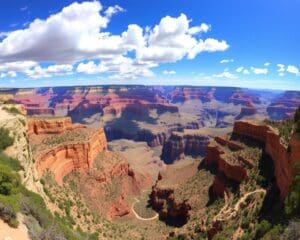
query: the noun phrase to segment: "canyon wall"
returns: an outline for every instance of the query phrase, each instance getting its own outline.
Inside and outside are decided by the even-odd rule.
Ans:
[[[174,194],[174,189],[172,188],[163,188],[159,187],[157,184],[152,187],[152,191],[150,195],[150,202],[151,206],[159,213],[160,220],[161,219],[168,222],[168,224],[179,226],[183,225],[188,221],[190,217],[189,210],[191,210],[191,207],[187,200],[183,200],[181,201],[175,199]]]
[[[71,118],[69,117],[64,117],[60,118],[28,118],[28,133],[31,134],[37,134],[35,135],[44,134],[57,134],[62,133],[68,130],[73,130],[79,128],[84,128],[84,126],[79,124],[73,124]]]
[[[289,191],[289,187],[292,181],[294,175],[293,170],[295,163],[300,163],[300,139],[299,134],[295,133],[292,136],[288,147],[284,145],[277,131],[268,126],[256,124],[248,122],[243,121],[239,121],[235,123],[232,133],[248,137],[263,143],[265,146],[265,152],[271,157],[274,164],[275,171],[274,174],[276,178],[277,184],[280,190],[281,198],[285,198]]]
[[[227,178],[235,181],[239,183],[246,179],[248,175],[246,168],[239,164],[233,163],[232,163],[226,159],[226,154],[217,144],[211,143],[207,146],[207,152],[206,156],[204,160],[205,165],[210,166],[215,166],[217,170],[217,174],[224,174]]]
[[[209,137],[204,135],[198,134],[194,134],[186,132],[187,130],[183,132],[173,132],[167,141],[165,141],[163,146],[161,158],[165,161],[164,162],[169,164],[174,162],[175,160],[180,158],[184,156],[184,155],[201,156],[205,155],[206,151],[206,147],[209,141]]]
[[[72,144],[65,143],[44,151],[37,156],[36,161],[36,168],[40,178],[47,169],[53,173],[58,184],[62,185],[63,181],[63,177],[75,169],[82,168],[88,168],[93,165],[93,161],[98,153],[106,149],[107,149],[107,144],[105,134],[103,129],[98,129],[87,142],[72,143]]]

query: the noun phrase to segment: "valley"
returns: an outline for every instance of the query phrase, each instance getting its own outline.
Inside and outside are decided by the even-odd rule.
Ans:
[[[11,172],[21,175],[19,186],[38,195],[56,224],[41,221],[39,215],[24,207],[21,199],[15,211],[21,227],[27,226],[27,239],[39,239],[47,233],[51,239],[234,239],[266,239],[277,231],[278,237],[288,230],[289,213],[280,220],[277,216],[284,215],[285,207],[297,174],[296,167],[300,162],[300,143],[295,112],[299,106],[300,92],[261,90],[225,87],[157,86],[107,86],[52,87],[19,89],[0,89],[0,129],[8,129],[10,137],[14,138],[13,143],[1,150],[6,156],[16,159],[21,165],[20,170]],[[259,230],[266,221],[269,227],[266,231]],[[22,196],[27,194],[20,190]]]

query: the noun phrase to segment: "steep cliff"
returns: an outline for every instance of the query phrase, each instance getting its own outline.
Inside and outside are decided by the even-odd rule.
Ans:
[[[80,128],[84,128],[84,126],[79,124],[73,124],[71,118],[69,117],[64,117],[60,118],[28,118],[28,133],[31,134],[37,134],[35,135],[44,134],[57,134],[62,133],[69,130],[72,130]]]
[[[296,162],[300,162],[300,153],[299,155],[300,143],[299,134],[294,133],[290,141],[289,146],[285,146],[279,135],[278,131],[277,131],[269,126],[258,124],[251,122],[238,121],[234,124],[233,133],[241,136],[245,136],[249,138],[260,142],[264,144],[264,148],[266,153],[270,156],[273,162],[275,170],[274,174],[276,178],[277,184],[280,190],[281,197],[285,198],[289,191],[289,187],[292,181],[293,175],[293,168]]]
[[[93,161],[98,153],[106,149],[107,149],[107,144],[105,134],[103,129],[96,129],[92,134],[91,132],[85,140],[80,140],[69,142],[68,141],[56,144],[44,150],[40,151],[36,151],[36,168],[40,178],[43,174],[47,170],[51,171],[54,175],[57,182],[62,186],[62,181],[64,176],[71,172],[72,170],[81,168],[88,169],[93,163]],[[59,137],[67,139],[67,135],[70,135],[72,131],[79,131],[77,130],[68,130],[63,134],[66,136],[61,136]],[[44,144],[47,143],[47,139],[48,138],[44,139]],[[83,134],[85,129],[81,129]]]
[[[42,185],[38,181],[38,175],[34,165],[34,161],[31,147],[29,143],[29,138],[27,128],[27,118],[20,114],[16,114],[8,112],[2,108],[8,105],[2,105],[0,108],[0,127],[3,127],[9,130],[14,137],[14,142],[12,146],[8,147],[5,151],[6,154],[11,157],[18,160],[22,166],[22,170],[19,172],[23,183],[29,190],[33,191],[42,195],[44,194],[43,192]],[[21,106],[15,105],[16,108],[22,108]]]
[[[199,134],[197,134],[197,130],[195,131],[194,131],[186,129],[182,132],[172,132],[171,136],[169,137],[167,141],[165,141],[163,146],[161,158],[163,159],[165,163],[172,163],[177,159],[181,158],[185,155],[197,156],[201,156],[205,155],[206,151],[206,147],[208,143],[209,139],[209,137],[205,135]]]

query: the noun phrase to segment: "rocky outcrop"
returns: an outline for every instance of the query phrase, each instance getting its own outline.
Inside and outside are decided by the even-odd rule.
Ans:
[[[26,107],[27,113],[29,116],[36,115],[49,116],[53,116],[55,115],[55,111],[54,108],[50,108],[34,107]]]
[[[1,115],[0,127],[3,127],[9,130],[12,136],[14,136],[14,141],[13,145],[9,147],[5,150],[5,154],[12,158],[17,159],[20,163],[23,169],[19,173],[21,177],[22,182],[26,187],[26,188],[43,196],[44,196],[43,188],[39,181],[37,181],[38,177],[37,171],[36,171],[31,147],[29,144],[29,138],[27,128],[27,119],[24,115],[11,113],[3,109],[3,106],[0,106],[0,117]],[[15,107],[18,108],[17,104]]]
[[[231,163],[226,157],[225,151],[220,148],[221,147],[215,144],[211,143],[210,143],[207,148],[207,153],[204,162],[206,166],[215,166],[216,169],[218,174],[223,174],[227,178],[235,181],[239,183],[246,179],[248,176],[247,170],[241,165],[239,164]]]
[[[159,187],[157,183],[152,187],[152,191],[150,195],[150,202],[151,206],[159,213],[160,220],[161,219],[168,222],[169,224],[179,226],[183,225],[189,220],[190,216],[189,212],[191,209],[191,207],[187,200],[179,201],[175,199],[174,194],[174,189],[170,188],[163,188]]]
[[[245,106],[243,106],[242,105],[241,110],[240,114],[236,117],[236,119],[240,119],[244,117],[248,117],[253,115],[256,114],[257,110],[253,104],[250,103]]]
[[[133,170],[126,159],[116,153],[108,151],[105,151],[99,154],[93,162],[93,166],[90,166],[89,171],[85,171],[83,168],[76,171],[80,174],[70,176],[71,178],[70,182],[76,181],[80,187],[82,195],[88,205],[94,210],[108,219],[113,219],[125,216],[130,214],[130,205],[128,200],[135,196],[139,195],[143,189],[151,186],[151,178],[146,174],[142,174]],[[99,204],[99,199],[101,200],[101,204]]]
[[[172,133],[168,140],[166,141],[165,142],[163,146],[161,158],[163,159],[165,163],[173,163],[175,160],[180,158],[184,156],[184,155],[201,156],[205,155],[206,151],[206,147],[209,141],[209,137],[206,135],[199,134],[195,133],[193,133],[193,131],[186,130],[182,132],[172,132]]]
[[[60,144],[52,148],[46,150],[38,154],[36,158],[36,168],[40,177],[48,170],[53,173],[58,184],[62,185],[63,181],[63,177],[75,169],[79,169],[83,168],[88,169],[93,163],[93,161],[98,153],[106,149],[107,149],[107,144],[105,134],[103,129],[99,129],[86,142],[70,143],[72,144],[64,143]]]
[[[73,124],[71,118],[69,117],[64,117],[62,118],[29,118],[28,121],[28,133],[30,134],[34,134],[38,135],[43,134],[57,134],[62,133],[68,130],[73,130],[79,128],[84,128],[84,126],[80,124]]]
[[[292,136],[288,147],[284,145],[277,131],[270,127],[269,126],[257,124],[249,122],[240,121],[235,123],[233,133],[253,139],[258,141],[264,144],[265,151],[271,158],[273,162],[274,166],[274,174],[276,178],[277,184],[280,190],[281,198],[285,198],[289,191],[289,187],[292,181],[294,175],[293,171],[295,163],[300,161],[300,145],[299,134],[295,133]]]
[[[293,115],[295,111],[300,105],[300,92],[296,91],[286,91],[278,97],[273,99],[271,103],[267,108],[267,112],[269,116],[270,119],[278,120],[285,119],[290,119]]]

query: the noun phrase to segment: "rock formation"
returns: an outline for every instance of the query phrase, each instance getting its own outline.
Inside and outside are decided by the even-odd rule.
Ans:
[[[296,91],[287,91],[283,93],[278,97],[273,99],[272,101],[267,108],[267,110],[269,117],[270,118],[275,120],[288,119],[292,117],[295,111],[300,105],[300,93]]]
[[[289,191],[289,187],[292,181],[293,177],[293,168],[296,162],[300,162],[300,143],[298,134],[296,133],[292,136],[288,147],[283,144],[280,137],[278,132],[269,126],[257,124],[251,122],[238,121],[234,125],[233,133],[253,139],[260,142],[264,144],[265,151],[271,158],[274,164],[275,171],[274,174],[276,178],[277,184],[280,190],[281,197],[284,198],[286,197]]]
[[[150,197],[150,203],[151,205],[159,214],[160,219],[164,220],[170,224],[179,226],[184,224],[188,221],[190,216],[189,211],[191,207],[187,200],[179,201],[175,199],[174,194],[174,189],[172,188],[163,188],[158,186],[158,183],[152,187],[152,191]]]
[[[208,143],[209,139],[209,137],[205,135],[199,134],[198,135],[197,130],[195,131],[186,129],[182,132],[172,132],[172,133],[168,140],[164,143],[161,157],[164,161],[166,163],[171,163],[185,155],[200,156],[201,156],[205,155],[206,151],[206,147]]]
[[[83,168],[88,169],[93,163],[93,161],[98,153],[106,149],[107,149],[107,145],[104,131],[103,129],[99,129],[86,141],[75,143],[63,143],[39,153],[36,158],[36,168],[40,177],[41,177],[47,169],[53,173],[58,184],[62,185],[63,177],[75,169]]]
[[[73,130],[79,128],[84,128],[84,126],[80,124],[73,124],[71,118],[69,117],[64,117],[62,118],[29,118],[28,121],[28,133],[31,134],[37,134],[35,135],[44,134],[57,134],[62,133],[69,130]]]

